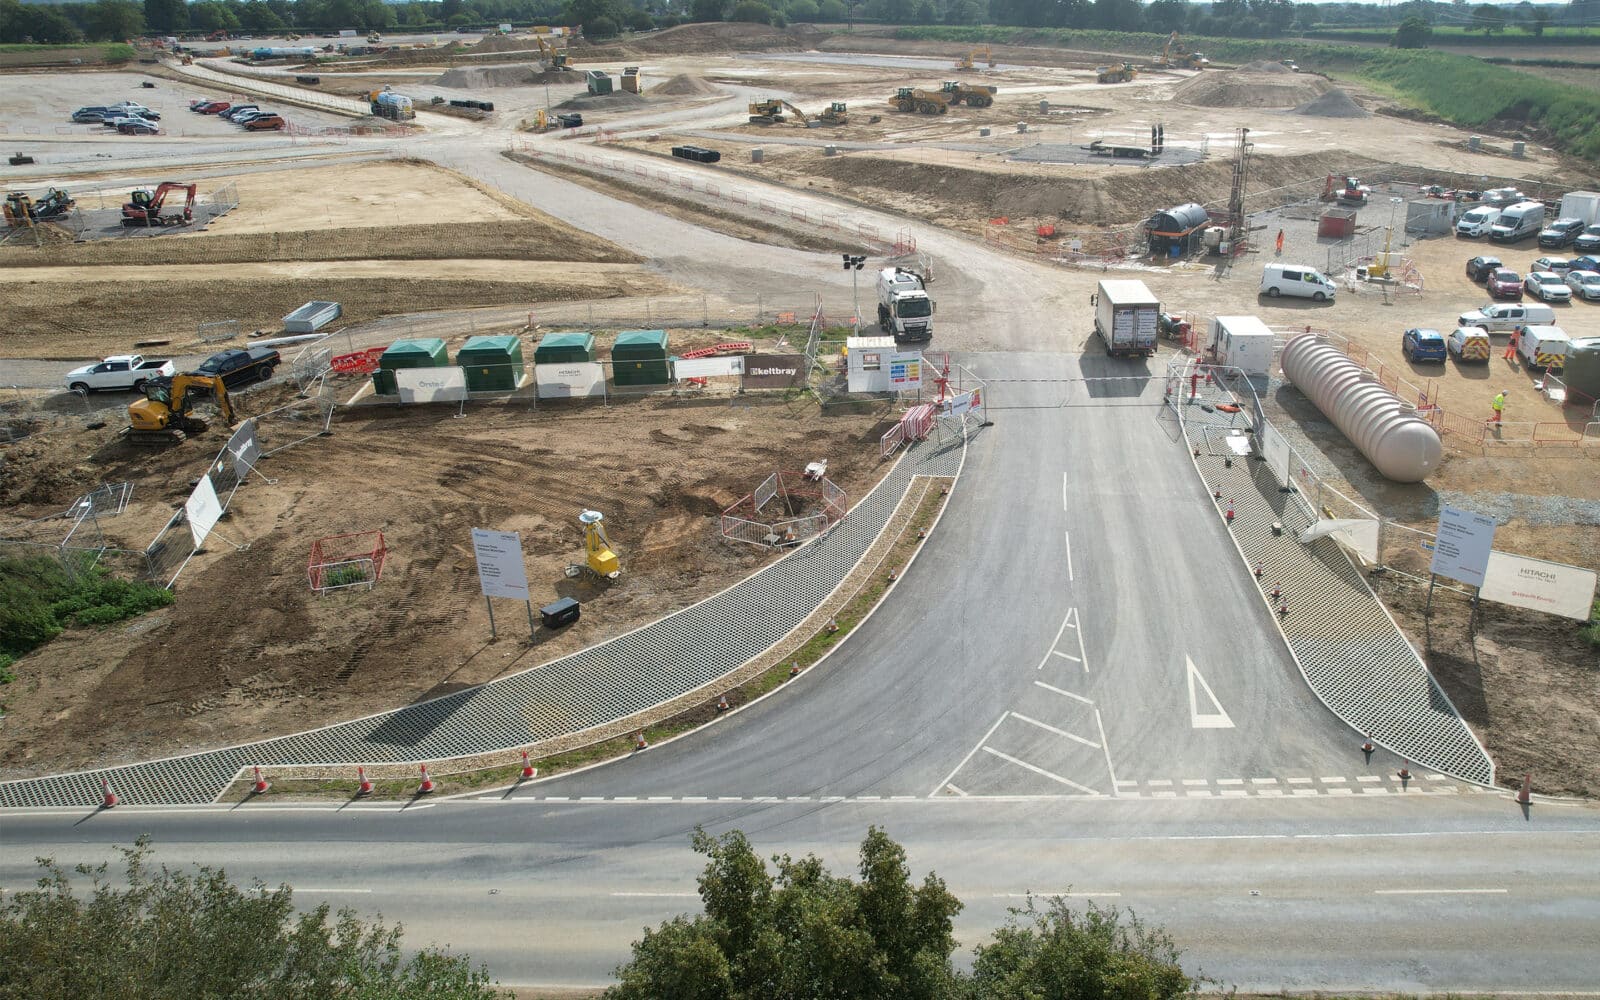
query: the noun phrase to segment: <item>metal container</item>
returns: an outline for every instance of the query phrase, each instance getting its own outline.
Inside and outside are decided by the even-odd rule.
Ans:
[[[824,156],[829,156],[829,157],[837,155],[837,147],[833,145],[826,145],[823,149]]]
[[[1526,144],[1522,141],[1514,141],[1511,146],[1511,155],[1515,158],[1521,158],[1525,157],[1526,149]]]
[[[760,147],[751,148],[751,161],[757,163],[763,162],[764,156],[764,150]]]
[[[1469,136],[1468,143],[1468,151],[1477,152],[1481,150],[1482,141],[1480,136]]]
[[[983,127],[985,128],[980,128],[979,133],[979,137],[989,137],[991,134],[991,129],[987,127]]]
[[[1291,338],[1283,348],[1280,360],[1285,376],[1321,410],[1372,463],[1383,476],[1397,482],[1419,482],[1440,465],[1443,447],[1436,430],[1416,414],[1415,410],[1340,351],[1314,335],[1304,334]]]
[[[1040,100],[1038,107],[1039,113],[1044,114],[1048,114],[1050,105],[1049,100]]]

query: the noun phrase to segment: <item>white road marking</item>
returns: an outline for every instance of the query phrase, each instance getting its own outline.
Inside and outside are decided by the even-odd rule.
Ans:
[[[1313,779],[1309,777],[1291,777],[1287,779],[1290,784],[1307,784],[1311,783]]]
[[[1071,509],[1068,498],[1069,482],[1069,473],[1063,470],[1062,477],[1062,492],[1063,508],[1064,512],[1070,512]]]
[[[1066,558],[1068,577],[1070,582],[1075,580],[1070,545],[1070,532],[1064,532],[1066,551]]]
[[[1056,656],[1075,662],[1081,662],[1081,658],[1056,650],[1051,650],[1052,655]]]
[[[1345,783],[1347,779],[1342,776],[1324,776],[1319,778],[1320,781],[1325,784],[1340,784]]]
[[[1074,619],[1074,630],[1077,635],[1080,655],[1080,662],[1086,675],[1090,672],[1088,663],[1086,650],[1084,644],[1082,629],[1077,626],[1078,618],[1076,609],[1073,609],[1072,615]]]
[[[956,774],[966,765],[979,749],[999,727],[1005,720],[1009,713],[1003,713],[978,742],[958,764],[929,794],[929,798],[936,796],[940,790],[952,780]]]
[[[1096,724],[1100,734],[1101,745],[1106,761],[1111,784],[1113,797],[1118,797],[1117,784],[1111,759],[1100,710],[1096,706],[1095,711]]]
[[[1217,778],[1216,781],[1218,785],[1241,785],[1244,783],[1244,779],[1238,778]]]
[[[1209,784],[1209,779],[1181,779],[1184,786],[1204,786]]]
[[[1192,728],[1234,728],[1232,721],[1206,682],[1200,675],[1192,659],[1186,655],[1186,664]],[[1216,712],[1201,713],[1197,704],[1196,681],[1214,706]]]
[[[1051,653],[1053,653],[1066,629],[1072,624],[1076,615],[1076,608],[1070,608],[1066,614],[1061,625],[1051,643],[1049,649],[1039,663],[1037,669],[1041,669],[1049,660]]]
[[[1507,894],[1510,890],[1503,888],[1468,888],[1446,889],[1425,889],[1386,889],[1374,890],[1374,894],[1381,895],[1422,895],[1441,894],[1445,895],[1458,894]]]
[[[1064,785],[1077,789],[1092,796],[1102,796],[1100,792],[1016,758],[987,746],[983,746],[982,750],[1001,759]]]
[[[1171,779],[1149,779],[1146,783],[1153,787],[1170,787],[1173,783]]]
[[[1011,712],[1011,717],[1028,724],[1063,737],[1094,749],[1099,749],[1100,745],[1089,740],[1019,713]]]
[[[968,797],[968,793],[954,785],[947,783],[945,787],[960,797]]]
[[[1089,705],[1095,704],[1092,700],[1083,696],[1061,689],[1040,681],[1034,681],[1035,685],[1052,692]]]
[[[1275,785],[1278,783],[1278,779],[1274,778],[1252,778],[1251,783],[1255,785]]]
[[[1374,775],[1362,775],[1357,777],[1357,782],[1382,782],[1382,776]],[[1290,779],[1293,780],[1303,780],[1308,781],[1311,779]]]

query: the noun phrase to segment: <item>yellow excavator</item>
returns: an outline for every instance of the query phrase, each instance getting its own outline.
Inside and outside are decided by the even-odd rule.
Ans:
[[[539,51],[546,64],[547,71],[564,71],[572,69],[568,52],[557,49],[541,35],[534,35]]]
[[[1163,49],[1161,54],[1154,63],[1155,68],[1204,69],[1211,61],[1201,53],[1189,51],[1183,43],[1179,32],[1173,31]]]
[[[948,112],[950,97],[947,93],[907,87],[897,88],[896,94],[887,101],[892,110],[904,112],[915,112],[928,115],[942,115]]]
[[[796,106],[785,100],[769,98],[765,100],[750,102],[748,106],[749,123],[754,124],[768,124],[779,123],[785,120],[785,110],[791,113],[796,120],[802,124],[809,122],[809,116]]]
[[[579,516],[579,521],[584,527],[587,568],[597,576],[607,579],[617,579],[621,573],[620,560],[611,548],[603,527],[603,514],[597,511],[585,510]]]
[[[207,421],[191,414],[195,395],[209,392],[213,398],[222,420],[230,426],[235,422],[235,415],[223,380],[219,377],[185,373],[168,378],[151,379],[144,386],[145,398],[128,405],[130,424],[122,433],[132,444],[159,445],[180,443],[190,435],[206,432],[208,426]]]
[[[974,71],[975,63],[981,52],[982,58],[990,69],[996,67],[996,61],[992,55],[990,46],[986,44],[982,49],[974,49],[957,60],[954,68],[960,71]]]

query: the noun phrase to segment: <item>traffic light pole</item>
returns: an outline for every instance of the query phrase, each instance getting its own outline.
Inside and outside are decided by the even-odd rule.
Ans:
[[[852,272],[853,306],[853,316],[856,335],[860,335],[860,317],[858,279],[859,272],[863,267],[866,259],[865,255],[858,255],[842,254],[843,268]]]

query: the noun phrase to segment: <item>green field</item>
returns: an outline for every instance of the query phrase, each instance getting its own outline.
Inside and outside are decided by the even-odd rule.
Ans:
[[[130,63],[136,56],[135,48],[125,43],[83,43],[59,45],[9,43],[0,45],[0,68],[25,68],[31,66],[49,67],[71,65],[74,58],[87,65]]]

